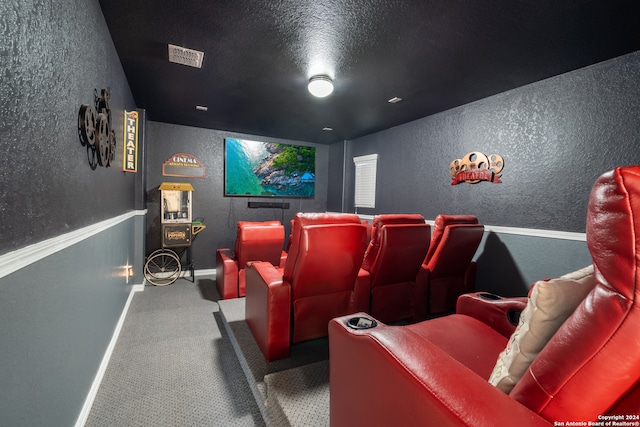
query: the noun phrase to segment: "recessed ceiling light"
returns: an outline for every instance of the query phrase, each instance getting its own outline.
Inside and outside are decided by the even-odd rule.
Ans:
[[[394,97],[390,99],[389,98],[388,103],[394,104],[399,102],[402,101],[402,98],[396,97]]]
[[[333,128],[329,127],[325,127],[321,130],[326,131],[333,131]]]
[[[325,75],[312,76],[308,85],[308,89],[311,94],[317,97],[325,97],[329,95],[333,92],[334,87],[331,78]]]
[[[199,105],[196,105],[196,110],[203,111],[207,111],[208,109],[208,107]]]

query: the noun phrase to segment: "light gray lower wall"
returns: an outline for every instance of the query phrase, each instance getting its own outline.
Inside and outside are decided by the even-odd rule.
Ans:
[[[484,236],[475,257],[477,264],[476,289],[490,292],[503,296],[526,296],[532,283],[538,280],[556,277],[584,267],[593,263],[585,242],[560,238],[550,238],[489,231]]]
[[[142,283],[140,277],[126,280],[124,266],[140,258],[141,244],[135,242],[136,233],[140,233],[143,214],[133,214],[109,228],[12,273],[0,278],[0,411],[0,424],[8,426],[73,426],[78,418],[132,287],[133,283]]]

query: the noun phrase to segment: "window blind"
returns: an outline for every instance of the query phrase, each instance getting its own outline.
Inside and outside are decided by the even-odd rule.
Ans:
[[[375,208],[376,177],[377,165],[377,154],[372,154],[370,155],[355,157],[353,159],[355,166],[355,207]]]

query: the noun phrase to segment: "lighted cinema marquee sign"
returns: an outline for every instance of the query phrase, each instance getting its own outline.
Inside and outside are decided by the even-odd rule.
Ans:
[[[186,153],[178,153],[173,155],[162,164],[162,175],[165,176],[183,177],[194,178],[206,178],[206,168],[196,156]]]
[[[134,111],[130,112],[124,111],[124,120],[125,124],[124,129],[124,141],[123,172],[137,172],[138,142],[138,112]]]
[[[456,185],[461,182],[473,184],[477,183],[481,181],[486,181],[494,183],[502,183],[500,174],[504,166],[504,161],[502,157],[496,154],[486,155],[480,152],[470,152],[461,159],[456,159],[450,163],[450,172],[452,176],[452,185]]]

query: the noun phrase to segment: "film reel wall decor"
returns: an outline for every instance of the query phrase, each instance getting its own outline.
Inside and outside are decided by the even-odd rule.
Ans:
[[[496,154],[486,155],[480,152],[475,151],[467,154],[461,159],[456,159],[450,163],[450,167],[449,171],[452,176],[452,185],[456,185],[462,182],[473,184],[483,181],[495,183],[502,183],[500,173],[504,166],[504,160],[500,155]]]
[[[110,167],[115,156],[116,140],[115,133],[112,126],[112,120],[111,111],[109,105],[110,92],[108,88],[100,90],[100,94],[94,88],[94,100],[93,105],[87,104],[81,105],[78,117],[78,133],[81,145],[86,147],[88,163],[93,171],[99,166]]]

